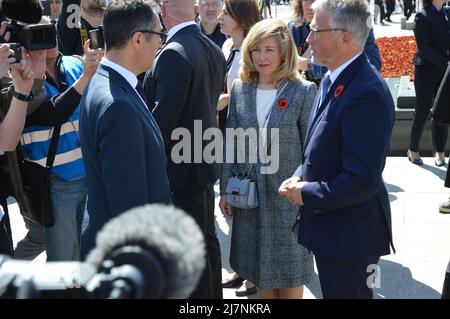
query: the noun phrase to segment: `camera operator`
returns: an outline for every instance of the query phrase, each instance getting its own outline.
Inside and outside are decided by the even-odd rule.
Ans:
[[[44,166],[49,146],[48,140],[54,127],[61,125],[61,130],[59,138],[55,161],[52,171],[50,186],[52,206],[55,219],[55,224],[51,227],[47,227],[43,230],[41,225],[25,217],[24,220],[29,231],[25,239],[18,244],[16,250],[16,257],[24,259],[33,259],[45,249],[47,250],[47,260],[57,261],[66,260],[74,260],[78,258],[79,235],[86,192],[84,184],[84,170],[78,138],[78,106],[82,93],[92,77],[103,54],[102,50],[89,50],[89,41],[85,45],[86,54],[82,62],[74,57],[64,56],[55,48],[47,50],[28,52],[27,57],[37,78],[46,78],[41,84],[41,89],[48,99],[29,107],[30,111],[26,119],[25,129],[22,136],[22,148],[27,159],[38,163]],[[19,173],[11,174],[12,195],[17,199],[20,209],[27,209]],[[17,154],[13,153],[9,162],[13,169],[17,161]],[[40,23],[48,23],[46,16]],[[62,157],[57,156],[64,152]]]
[[[103,16],[105,10],[105,6],[102,0],[63,0],[63,5],[61,13],[57,23],[57,27],[59,46],[59,50],[65,55],[83,55],[83,45],[88,38],[89,31],[96,29],[102,24]],[[79,20],[79,24],[75,23]]]
[[[27,103],[16,98],[12,98],[8,112],[4,112],[0,108],[0,162],[5,161],[4,151],[10,151],[15,149],[24,125],[27,107]],[[15,62],[15,57],[10,57],[15,53],[10,48],[9,44],[0,44],[0,88],[3,88],[7,78],[6,77],[11,67],[11,74],[15,92],[28,95],[32,87],[34,74],[26,64],[25,61],[15,64],[10,64]],[[10,225],[9,222],[8,209],[6,200],[8,196],[5,187],[5,181],[0,178],[0,254],[13,255],[13,249]],[[2,25],[0,32],[2,39],[5,32],[5,26]],[[8,40],[10,34],[6,34],[4,39]],[[3,100],[3,93],[1,97]]]

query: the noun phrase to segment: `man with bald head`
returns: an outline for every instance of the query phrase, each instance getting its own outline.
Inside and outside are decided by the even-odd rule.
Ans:
[[[168,161],[168,171],[171,184],[173,203],[184,210],[194,218],[202,229],[206,242],[208,263],[197,288],[191,298],[222,298],[220,249],[214,227],[214,193],[213,186],[219,176],[219,163],[208,163],[202,158],[197,158],[200,153],[192,144],[189,153],[190,161],[179,161],[171,156],[173,146],[181,141],[171,139],[172,132],[177,128],[183,128],[191,133],[191,137],[202,136],[205,130],[216,127],[216,106],[225,76],[226,63],[220,48],[202,34],[195,21],[198,7],[195,0],[163,0],[161,4],[161,16],[168,31],[168,36],[165,44],[155,59],[152,70],[147,73],[145,79],[145,87],[148,105],[160,128],[165,144]],[[200,143],[203,148],[207,142],[192,140],[188,143]],[[194,135],[194,120],[197,127]]]

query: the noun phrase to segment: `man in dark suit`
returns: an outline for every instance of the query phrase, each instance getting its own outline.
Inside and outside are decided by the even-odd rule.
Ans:
[[[394,122],[394,105],[389,90],[380,76],[369,64],[363,50],[369,27],[366,22],[370,14],[366,0],[318,0],[314,5],[315,16],[311,24],[311,32],[307,40],[311,46],[314,60],[330,70],[323,78],[319,93],[314,104],[305,143],[302,164],[290,179],[286,180],[280,187],[280,193],[292,202],[300,204],[299,220],[299,242],[314,253],[324,298],[372,298],[372,283],[377,284],[377,264],[380,256],[389,254],[392,241],[390,207],[388,195],[382,177]]]
[[[86,171],[88,194],[87,206],[81,240],[81,251],[82,259],[94,247],[96,234],[110,219],[133,207],[156,202],[171,203],[169,183],[166,171],[166,159],[163,140],[156,122],[146,106],[142,85],[138,83],[137,75],[148,70],[160,45],[160,27],[158,18],[147,3],[142,0],[115,0],[107,8],[103,21],[106,52],[97,71],[82,97],[80,115],[80,139]]]
[[[220,248],[215,231],[214,218],[214,194],[213,185],[219,177],[219,167],[217,163],[208,163],[202,158],[203,148],[208,142],[193,139],[209,128],[216,128],[216,107],[219,95],[224,83],[226,63],[220,48],[202,34],[195,22],[196,6],[194,0],[170,0],[161,2],[161,15],[168,32],[168,37],[165,45],[155,59],[152,70],[145,77],[145,87],[149,105],[161,130],[169,160],[168,170],[172,188],[174,204],[184,210],[194,218],[202,229],[206,240],[208,260],[207,266],[197,288],[192,295],[193,298],[222,298]],[[183,128],[191,133],[191,150],[185,150],[191,158],[186,161],[179,161],[172,157],[180,154],[172,154],[172,148],[180,141],[171,139],[172,131],[177,128]],[[194,125],[197,129],[200,134],[194,134]]]

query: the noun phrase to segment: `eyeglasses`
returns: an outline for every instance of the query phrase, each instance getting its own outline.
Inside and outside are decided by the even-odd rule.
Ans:
[[[219,8],[221,4],[221,1],[216,1],[210,2],[202,1],[201,4],[202,7],[213,8]]]
[[[339,31],[350,32],[345,29],[341,28],[334,28],[320,29],[316,29],[310,28],[310,33],[314,39],[317,39],[320,32],[328,32]]]
[[[159,35],[161,43],[165,43],[167,39],[168,35],[168,34],[160,32],[158,32],[150,30],[137,30],[133,32],[133,34],[137,32],[146,33],[152,34]]]

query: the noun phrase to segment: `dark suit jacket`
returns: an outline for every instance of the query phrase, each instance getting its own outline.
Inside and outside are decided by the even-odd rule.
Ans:
[[[415,17],[414,30],[417,46],[417,51],[414,60],[414,65],[434,66],[442,70],[446,69],[449,58],[448,53],[450,49],[450,22],[445,22],[433,5],[427,5],[424,9],[417,13]],[[448,7],[441,10],[446,10],[447,17],[450,19],[450,15]]]
[[[154,119],[137,93],[123,77],[112,69],[101,64],[91,81],[82,98],[80,106],[80,139],[86,173],[88,193],[87,208],[83,229],[81,240],[81,254],[83,258],[95,244],[95,236],[105,223],[114,217],[131,208],[149,203],[170,203],[171,199],[168,179],[166,171],[166,160],[163,141],[158,127]]]
[[[191,25],[180,30],[170,39],[157,56],[154,62],[152,70],[147,73],[145,80],[145,89],[150,108],[161,130],[166,147],[167,156],[169,160],[169,176],[174,190],[190,186],[201,186],[215,182],[219,176],[219,165],[215,163],[211,164],[205,163],[201,155],[203,151],[194,148],[194,137],[197,141],[200,137],[194,134],[194,121],[199,119],[202,128],[197,132],[202,135],[205,130],[212,127],[217,127],[216,116],[216,108],[219,95],[223,86],[226,65],[224,57],[220,49],[214,43],[201,33],[197,25]],[[171,141],[171,133],[176,128],[185,128],[191,133],[191,141],[186,142],[191,146],[191,163],[173,163],[171,155],[172,147],[180,141]],[[194,153],[201,158],[199,163],[194,163]],[[210,142],[202,142],[203,147]]]
[[[394,104],[388,88],[379,74],[368,63],[366,56],[362,54],[343,71],[332,85],[319,111],[313,112],[305,143],[302,164],[297,170],[294,175],[308,182],[301,191],[304,203],[300,210],[299,242],[319,256],[343,260],[364,260],[370,257],[385,255],[390,253],[389,243],[392,242],[390,207],[388,194],[382,179],[382,173],[389,148],[394,121]]]

